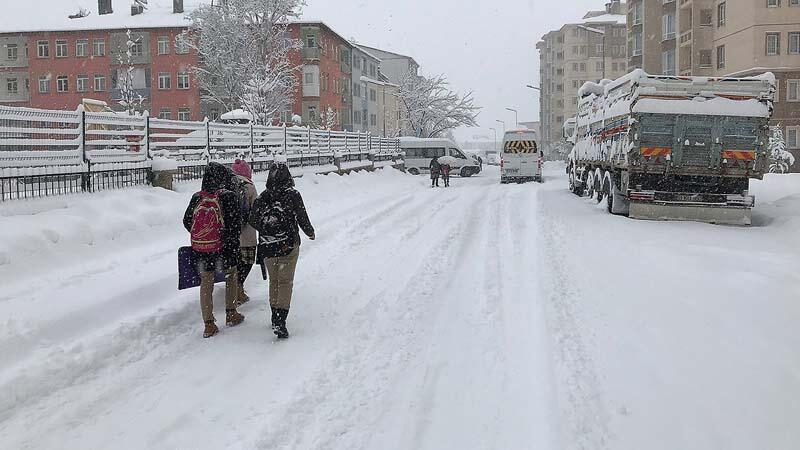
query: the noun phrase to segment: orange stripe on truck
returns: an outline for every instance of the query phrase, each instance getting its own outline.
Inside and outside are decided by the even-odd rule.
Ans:
[[[725,159],[731,159],[747,161],[754,161],[756,158],[756,151],[734,150],[726,150],[722,152],[722,157]]]
[[[666,156],[671,154],[671,148],[659,147],[643,147],[640,149],[642,156],[647,157],[657,157]]]

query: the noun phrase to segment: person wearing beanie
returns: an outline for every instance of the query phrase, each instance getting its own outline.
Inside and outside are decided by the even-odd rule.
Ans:
[[[250,299],[244,288],[244,283],[250,272],[255,262],[256,250],[258,242],[256,230],[245,220],[241,230],[240,241],[240,255],[238,267],[238,273],[239,289],[237,305],[241,305],[249,301]],[[248,163],[241,159],[237,159],[232,166],[233,173],[243,188],[242,201],[242,213],[244,218],[248,217],[254,202],[258,196],[256,189],[252,181],[252,170]]]

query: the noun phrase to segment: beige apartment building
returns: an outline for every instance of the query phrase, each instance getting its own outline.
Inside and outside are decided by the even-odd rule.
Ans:
[[[629,0],[627,10],[629,69],[640,68],[653,74],[711,76],[748,76],[770,71],[777,75],[778,87],[773,123],[782,125],[788,148],[800,158],[800,0]],[[800,172],[800,164],[792,169]]]
[[[588,12],[582,19],[545,34],[537,44],[540,60],[540,87],[541,91],[540,112],[541,129],[539,141],[547,153],[561,141],[563,124],[566,118],[573,117],[577,110],[578,91],[585,81],[598,81],[604,78],[614,79],[625,74],[627,70],[626,29],[626,5],[618,0],[614,0],[606,4],[605,10]]]

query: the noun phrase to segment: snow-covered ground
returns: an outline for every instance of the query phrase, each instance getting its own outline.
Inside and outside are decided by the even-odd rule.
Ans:
[[[427,179],[389,170],[343,176],[305,176],[299,180],[319,240],[303,243],[287,342],[275,342],[267,326],[266,286],[255,269],[247,284],[254,301],[242,308],[246,323],[204,341],[196,291],[176,291],[176,249],[188,240],[179,220],[196,184],[182,185],[178,193],[146,188],[0,204],[0,448],[161,449],[193,448],[288,449],[795,449],[800,441],[800,326],[800,176],[772,176],[752,186],[759,202],[751,229],[691,223],[642,222],[608,215],[600,206],[567,192],[562,165],[547,165],[545,184],[500,185],[496,166],[471,179],[453,178],[451,189],[429,189]],[[221,285],[216,293],[218,317],[224,315]]]

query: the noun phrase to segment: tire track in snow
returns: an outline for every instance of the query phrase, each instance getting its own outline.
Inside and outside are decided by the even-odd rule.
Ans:
[[[577,313],[580,301],[587,301],[571,280],[576,275],[563,244],[567,234],[563,224],[549,214],[543,198],[548,193],[544,192],[535,203],[540,218],[538,232],[540,252],[539,259],[544,277],[541,286],[542,297],[547,299],[548,315],[548,327],[552,336],[556,362],[556,373],[559,385],[558,394],[560,411],[561,448],[580,450],[601,450],[610,448],[609,414],[605,407],[601,386],[594,371],[592,357]]]
[[[466,221],[448,221],[449,216],[436,215],[427,228],[434,233],[436,245],[428,249],[412,245],[400,247],[392,259],[406,262],[415,261],[417,265],[409,272],[394,274],[405,279],[399,291],[388,287],[372,297],[353,317],[342,340],[335,346],[336,350],[318,370],[316,375],[306,383],[305,392],[277,414],[279,427],[268,431],[258,443],[258,448],[364,448],[364,441],[370,432],[363,425],[374,420],[375,413],[398,371],[413,358],[425,334],[431,309],[438,308],[435,294],[442,267],[453,268],[464,262],[453,260],[469,242],[458,237],[475,225],[478,212],[463,193],[451,203],[452,196],[433,197],[429,194],[418,194],[427,201],[436,200],[434,211],[442,211],[446,208],[465,207],[468,217]],[[305,433],[293,433],[299,429],[305,429]]]

